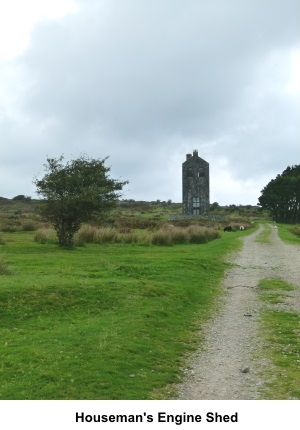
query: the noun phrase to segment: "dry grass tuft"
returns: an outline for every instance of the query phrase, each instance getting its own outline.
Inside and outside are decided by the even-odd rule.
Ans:
[[[168,227],[160,229],[152,235],[152,244],[159,245],[171,245],[188,243],[197,244],[206,243],[210,241],[220,237],[220,233],[210,228],[194,225],[196,226],[184,227]]]
[[[36,231],[34,235],[34,240],[35,242],[43,244],[48,243],[55,243],[57,240],[56,232],[53,229],[49,228],[41,228]]]

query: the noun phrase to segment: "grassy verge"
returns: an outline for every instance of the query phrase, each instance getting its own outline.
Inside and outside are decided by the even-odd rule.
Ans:
[[[278,224],[278,233],[280,238],[286,242],[296,244],[300,244],[300,233],[299,226],[284,224]]]
[[[272,231],[269,225],[263,224],[262,223],[263,229],[259,235],[257,236],[256,241],[262,243],[270,243],[270,239],[271,231]]]
[[[194,244],[165,247],[121,244],[103,245],[92,244],[69,251],[61,250],[54,244],[39,244],[33,241],[33,233],[29,232],[3,233],[6,244],[1,247],[1,257],[5,267],[0,276],[1,341],[0,346],[0,399],[149,399],[165,396],[164,387],[177,381],[184,355],[197,346],[199,325],[209,317],[215,309],[217,296],[220,292],[219,282],[227,265],[223,262],[226,254],[239,246],[239,233],[227,235],[206,244]]]
[[[261,393],[262,398],[283,400],[286,399],[300,399],[300,322],[299,313],[290,311],[286,311],[276,305],[284,303],[288,291],[294,290],[292,286],[279,279],[265,279],[260,282],[260,294],[264,304],[261,314],[262,327],[265,344],[266,357],[270,360],[271,368],[265,369],[262,376],[265,381],[265,385]]]

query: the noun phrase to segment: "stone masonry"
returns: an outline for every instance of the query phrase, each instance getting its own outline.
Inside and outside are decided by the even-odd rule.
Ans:
[[[209,196],[209,163],[198,156],[198,151],[194,149],[193,154],[186,154],[186,161],[182,165],[182,180],[183,202],[183,214],[196,216],[205,214],[209,212],[210,203]]]

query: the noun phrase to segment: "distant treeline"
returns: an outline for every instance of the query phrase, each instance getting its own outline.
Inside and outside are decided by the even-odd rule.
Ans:
[[[15,200],[24,201],[31,201],[31,197],[30,196],[22,195],[18,195],[14,197],[10,200],[17,201]],[[4,200],[9,201],[10,199],[3,197],[0,196],[0,200]]]
[[[259,203],[262,208],[270,211],[273,217],[276,222],[289,223],[293,224],[300,222],[300,165],[295,165],[291,167],[289,165],[282,173],[277,175],[276,178],[271,180],[263,189],[259,198]]]

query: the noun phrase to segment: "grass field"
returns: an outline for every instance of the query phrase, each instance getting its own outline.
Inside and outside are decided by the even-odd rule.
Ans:
[[[282,224],[278,224],[278,233],[280,238],[286,242],[289,243],[299,244],[300,242],[300,226],[298,225]]]
[[[299,313],[286,310],[279,306],[284,303],[288,293],[294,289],[294,287],[279,279],[265,279],[260,282],[260,297],[263,304],[261,315],[261,334],[264,340],[265,346],[265,353],[271,365],[265,370],[262,376],[266,382],[261,394],[263,398],[270,399],[300,399],[300,393],[299,385],[300,377],[300,341],[299,337],[300,327]],[[284,224],[277,224],[279,237],[286,242],[292,244],[300,244],[300,239],[298,233],[300,227]],[[263,241],[267,239],[267,234],[262,236]]]
[[[191,243],[189,234],[189,243],[179,244],[178,235],[170,243],[169,236],[183,232],[179,230],[163,230],[163,237],[160,230],[172,211],[178,212],[179,206],[162,205],[135,206],[120,210],[117,217],[105,226],[116,230],[117,243],[102,244],[83,241],[85,245],[69,250],[61,250],[52,239],[43,243],[33,241],[38,229],[46,227],[32,211],[30,203],[15,202],[11,205],[5,202],[0,214],[2,229],[0,236],[0,313],[1,317],[0,370],[0,399],[159,399],[172,397],[171,385],[179,380],[186,355],[201,344],[200,326],[217,310],[220,281],[227,266],[224,262],[228,253],[240,246],[239,236],[251,233],[253,229],[224,234],[220,225],[219,238],[200,244]],[[299,238],[289,230],[291,226],[279,226],[279,233],[284,239],[299,243]],[[152,240],[125,242],[133,234],[152,237]],[[240,224],[239,214],[231,214],[230,223]],[[264,332],[271,332],[272,328],[265,319]],[[281,296],[273,293],[273,300],[281,300]]]
[[[262,223],[263,229],[259,235],[257,236],[256,241],[262,243],[270,243],[270,237],[271,231],[272,231],[270,226],[268,224],[264,223]]]
[[[266,399],[275,399],[279,400],[292,399],[300,399],[300,389],[299,385],[300,377],[300,340],[299,336],[300,326],[299,314],[295,312],[290,311],[274,306],[284,303],[287,294],[295,288],[280,279],[265,279],[260,282],[260,295],[264,305],[261,312],[262,329],[261,331],[265,346],[265,353],[271,364],[265,369],[262,376],[266,382],[262,391],[262,397]]]
[[[219,282],[226,267],[224,257],[231,250],[239,246],[240,233],[223,235],[220,239],[202,245],[150,246],[117,244],[105,245],[92,244],[66,251],[53,244],[40,244],[33,241],[34,232],[18,232],[14,233],[2,233],[0,280],[1,343],[0,399],[146,399],[167,397],[166,386],[178,380],[184,355],[197,345],[200,326],[214,311],[219,292]]]

